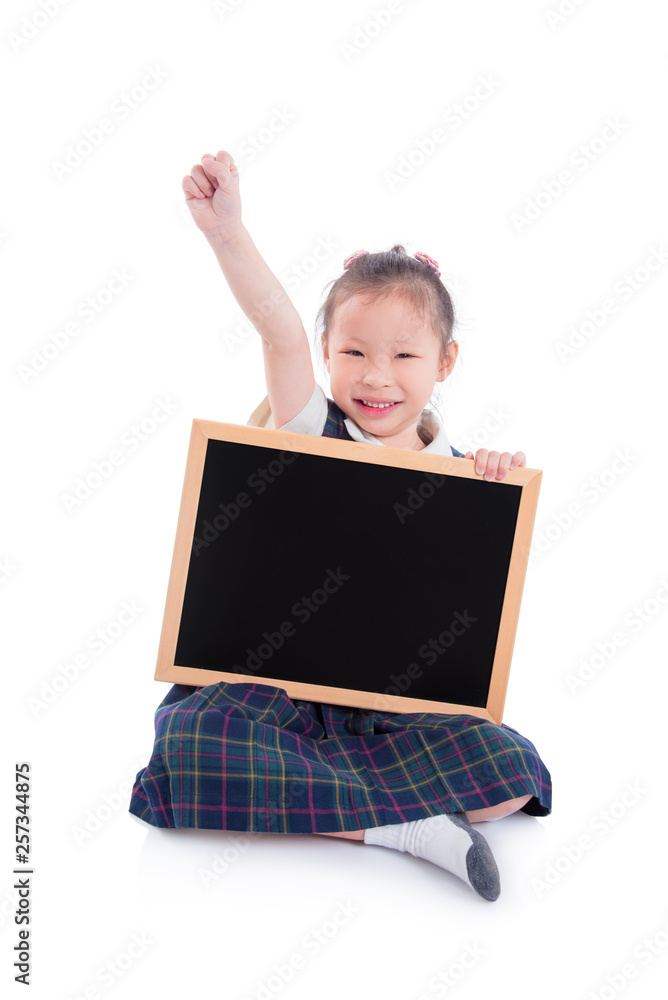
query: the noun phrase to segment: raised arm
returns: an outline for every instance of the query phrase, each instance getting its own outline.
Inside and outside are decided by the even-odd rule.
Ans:
[[[316,383],[308,340],[303,324],[287,293],[260,254],[242,222],[238,172],[229,153],[221,150],[215,157],[204,155],[201,164],[194,165],[191,174],[183,178],[182,185],[192,217],[212,248],[227,282],[240,307],[262,338],[266,386],[275,426],[279,428],[299,413],[310,398]]]

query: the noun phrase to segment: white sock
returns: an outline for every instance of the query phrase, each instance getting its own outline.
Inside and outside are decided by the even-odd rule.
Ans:
[[[498,898],[500,891],[499,872],[491,850],[483,835],[473,829],[465,813],[460,812],[445,814],[405,823],[388,825],[365,830],[364,843],[393,848],[434,863],[462,879],[486,900],[493,901]]]

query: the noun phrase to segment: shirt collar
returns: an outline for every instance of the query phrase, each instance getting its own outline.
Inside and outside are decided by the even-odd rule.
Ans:
[[[431,436],[431,441],[421,452],[431,453],[452,456],[452,450],[439,415],[434,410],[424,410],[419,426],[421,431],[426,432],[426,436]],[[352,438],[361,443],[370,443],[383,446],[381,441],[371,434],[363,430],[350,418],[346,417],[344,421],[346,427]]]

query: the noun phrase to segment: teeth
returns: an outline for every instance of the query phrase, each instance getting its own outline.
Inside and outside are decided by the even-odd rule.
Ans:
[[[386,408],[395,404],[391,402],[387,403],[376,403],[370,402],[366,400],[361,400],[365,405],[370,406],[376,408]]]

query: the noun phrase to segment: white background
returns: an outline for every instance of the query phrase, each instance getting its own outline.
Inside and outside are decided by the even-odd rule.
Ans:
[[[4,712],[0,900],[3,978],[13,976],[13,762],[33,764],[33,997],[280,996],[480,997],[504,988],[521,997],[656,997],[668,966],[665,860],[665,626],[668,574],[665,540],[665,311],[666,265],[665,14],[659,2],[598,0],[547,3],[528,0],[378,3],[239,0],[233,4],[72,0],[66,5],[15,1],[2,6],[3,135],[0,264],[3,280],[1,577],[3,661],[11,695]],[[336,246],[291,293],[311,338],[323,289],[355,249],[383,250],[398,242],[436,257],[456,300],[460,357],[440,402],[451,443],[523,451],[544,474],[504,719],[536,744],[554,779],[554,812],[542,820],[520,815],[483,826],[501,869],[502,895],[491,905],[443,870],[405,854],[332,838],[153,830],[127,814],[129,787],[151,753],[154,711],[168,688],[153,677],[192,418],[244,423],[265,394],[259,336],[239,334],[243,318],[208,246],[185,212],[181,181],[203,153],[230,150],[239,164],[244,220],[262,254],[280,277],[309,264],[320,239]],[[124,460],[87,498],[68,509],[64,497],[116,449]],[[102,654],[90,650],[89,635],[112,626],[125,602],[141,609]],[[112,129],[60,175],[57,166],[106,117]],[[351,915],[318,950],[305,943],[346,904]],[[133,432],[163,400],[172,412],[139,442]],[[273,976],[296,955],[305,965],[285,985]],[[229,867],[205,887],[202,876],[225,851]],[[151,69],[160,81],[118,110]],[[63,668],[86,652],[89,664],[65,684]],[[127,286],[105,302],[113,270],[126,274]],[[589,679],[572,691],[567,682],[594,656]],[[88,295],[104,306],[90,323],[80,311]],[[579,345],[563,358],[557,349],[585,324]],[[484,429],[499,408],[505,415],[499,431]],[[436,127],[445,138],[419,159]],[[391,184],[403,157],[406,178]],[[276,110],[291,120],[277,131]]]

